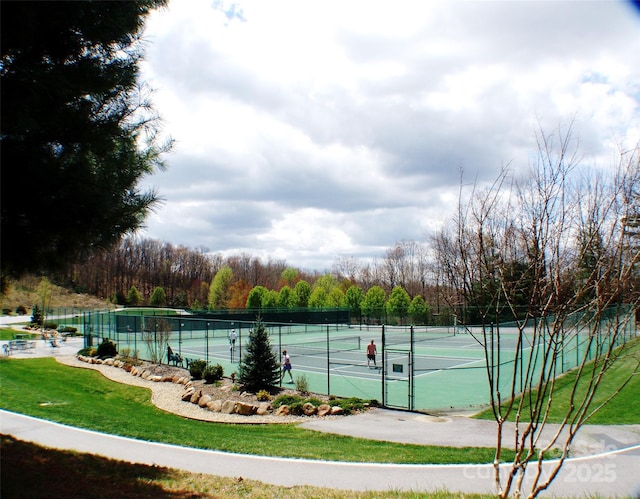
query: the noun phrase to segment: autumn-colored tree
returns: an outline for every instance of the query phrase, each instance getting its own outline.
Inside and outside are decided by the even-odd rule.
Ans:
[[[251,286],[247,282],[241,279],[230,285],[228,290],[229,294],[228,309],[240,309],[246,307],[248,297],[251,290]]]

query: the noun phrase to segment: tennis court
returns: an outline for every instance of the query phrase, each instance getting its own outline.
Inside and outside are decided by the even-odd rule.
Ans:
[[[525,372],[529,361],[536,370],[536,356],[543,348],[544,336],[535,341],[532,327],[519,336],[517,327],[507,327],[486,329],[457,326],[350,326],[343,324],[316,324],[264,323],[269,334],[273,350],[280,360],[281,351],[287,350],[291,358],[294,378],[304,375],[312,392],[377,400],[386,406],[414,410],[480,409],[489,403],[489,371],[500,366],[500,392],[509,393],[514,372]],[[97,337],[107,337],[117,343],[120,352],[125,347],[138,354],[141,359],[167,361],[166,350],[168,345],[185,359],[200,359],[223,366],[225,375],[238,372],[240,360],[245,352],[254,323],[249,321],[209,320],[181,315],[156,316],[142,315],[120,315],[111,313],[108,317],[103,315],[84,325]],[[558,374],[574,367],[593,345],[577,334],[567,334],[558,363]],[[366,346],[373,340],[377,348],[376,365],[367,365]],[[232,349],[228,337],[232,329],[236,334],[236,342]],[[490,345],[491,358],[486,362],[484,345]],[[519,353],[518,367],[513,361]],[[526,386],[522,380],[516,389]]]

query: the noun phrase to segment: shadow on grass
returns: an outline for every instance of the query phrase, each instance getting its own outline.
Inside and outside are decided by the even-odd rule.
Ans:
[[[191,491],[179,490],[167,490],[162,485],[162,481],[171,482],[173,472],[168,468],[138,464],[132,464],[96,456],[45,448],[15,439],[10,436],[2,435],[1,456],[1,497],[11,498],[62,497],[67,498],[84,497],[135,498],[142,497],[165,498],[203,497]]]

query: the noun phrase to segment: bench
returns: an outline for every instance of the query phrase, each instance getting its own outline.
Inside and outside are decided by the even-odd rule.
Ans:
[[[182,357],[178,354],[176,353],[168,352],[168,359],[169,363],[173,363],[174,366],[177,366],[178,364],[183,365],[183,361]]]
[[[30,341],[21,339],[19,340],[10,340],[8,343],[8,348],[13,351],[13,350],[17,350],[36,349],[36,341]]]
[[[174,353],[174,352],[169,344],[167,344],[167,360],[168,364],[173,363],[174,366],[178,366],[179,363],[182,367],[183,360],[181,356],[177,353]]]

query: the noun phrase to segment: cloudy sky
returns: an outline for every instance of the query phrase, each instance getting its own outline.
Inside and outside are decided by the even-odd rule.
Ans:
[[[143,78],[155,89],[154,103],[165,122],[164,131],[177,141],[166,171],[148,178],[143,186],[156,188],[165,203],[148,219],[142,236],[228,255],[243,252],[263,258],[285,259],[290,265],[309,270],[327,270],[341,256],[362,260],[383,256],[386,249],[403,240],[421,241],[451,217],[463,168],[465,181],[490,182],[504,164],[512,163],[514,170],[525,169],[535,148],[534,130],[538,123],[549,132],[574,122],[574,133],[579,136],[585,163],[612,165],[612,144],[640,138],[640,15],[623,1],[417,1],[247,0],[170,0],[169,8],[149,18]]]

